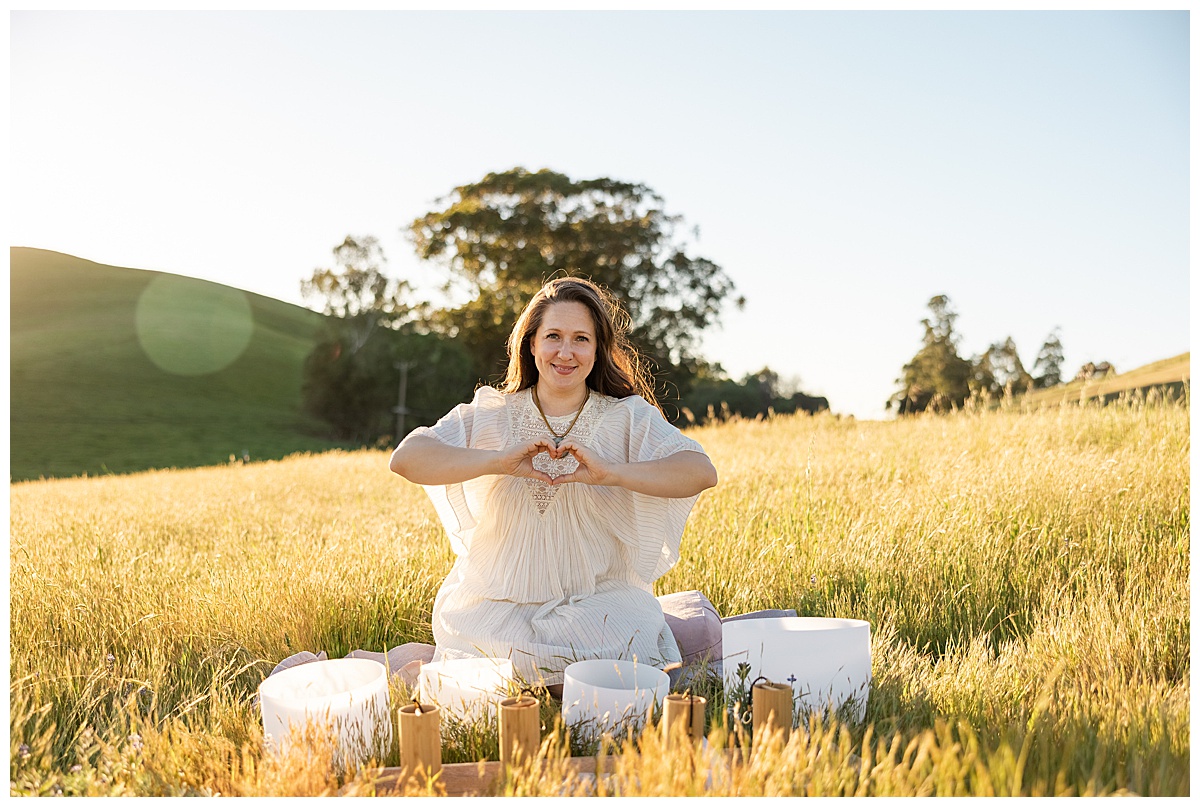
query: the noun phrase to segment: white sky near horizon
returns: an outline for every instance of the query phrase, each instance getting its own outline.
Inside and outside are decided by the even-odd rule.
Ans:
[[[703,353],[737,378],[767,365],[809,392],[827,396],[835,412],[880,418],[903,365],[918,349],[930,296],[950,296],[966,356],[1012,335],[1028,368],[1049,331],[1060,326],[1068,375],[1086,361],[1109,360],[1122,370],[1189,350],[1189,11],[936,12],[479,12],[388,12],[13,12],[10,17],[10,244],[57,250],[107,264],[188,274],[300,304],[299,285],[348,233],[379,236],[392,273],[413,280],[434,302],[445,268],[417,260],[402,230],[456,186],[514,166],[646,183],[701,233],[692,250],[722,265],[748,303],[705,337]]]

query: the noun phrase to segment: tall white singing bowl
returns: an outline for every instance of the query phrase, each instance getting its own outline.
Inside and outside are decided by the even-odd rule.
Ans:
[[[662,703],[669,691],[669,676],[663,671],[646,664],[620,660],[595,659],[577,662],[565,667],[562,700],[562,711],[564,723],[578,733],[594,737],[607,733],[620,733],[629,728],[637,730],[644,725],[655,703]]]
[[[839,710],[846,702],[852,702],[851,714],[860,721],[864,718],[871,677],[870,624],[862,620],[812,617],[783,617],[739,620],[722,623],[722,666],[727,696],[737,684],[739,664],[749,664],[746,686],[762,675],[774,682],[791,684],[797,708],[802,712],[827,709]]]
[[[335,766],[351,767],[373,756],[381,760],[390,749],[392,737],[391,719],[388,702],[388,677],[386,667],[375,660],[347,658],[306,663],[284,670],[265,679],[259,687],[265,746],[277,754],[285,753],[294,739],[292,730],[302,731],[309,720],[321,727],[328,721],[336,731]]]

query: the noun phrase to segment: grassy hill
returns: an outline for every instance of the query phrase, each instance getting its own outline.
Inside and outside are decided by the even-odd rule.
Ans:
[[[1024,401],[1031,404],[1055,404],[1067,401],[1078,401],[1092,399],[1112,400],[1124,393],[1140,390],[1146,392],[1154,388],[1170,390],[1179,396],[1190,381],[1190,352],[1154,362],[1123,373],[1087,381],[1074,381],[1047,389],[1034,391],[1026,396]]]
[[[300,451],[322,451],[339,445],[321,437],[322,425],[300,412],[301,369],[322,315],[284,302],[210,283],[165,273],[107,266],[51,251],[11,247],[11,479],[128,472],[152,468],[212,465],[247,451],[252,459],[278,458]]]

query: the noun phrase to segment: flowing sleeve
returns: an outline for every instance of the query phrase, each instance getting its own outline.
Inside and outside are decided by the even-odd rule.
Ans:
[[[612,529],[623,548],[636,581],[647,587],[673,567],[680,557],[680,545],[687,518],[698,497],[678,498],[661,498],[618,488],[600,488],[611,499],[605,507]],[[631,396],[620,401],[598,431],[596,447],[611,460],[623,462],[641,462],[657,460],[681,451],[705,452],[698,442],[684,435],[666,420],[658,410],[639,396]]]
[[[507,418],[504,395],[494,388],[485,386],[479,388],[471,402],[458,405],[431,427],[420,427],[412,431],[404,440],[410,439],[414,436],[428,436],[452,447],[497,450],[504,448],[507,441]],[[456,554],[462,555],[467,552],[487,495],[495,481],[494,476],[484,476],[461,483],[423,486],[429,496]]]

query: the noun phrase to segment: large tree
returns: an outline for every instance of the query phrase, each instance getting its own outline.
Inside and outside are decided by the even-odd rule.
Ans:
[[[447,292],[458,286],[468,301],[439,315],[440,328],[457,339],[475,357],[477,373],[487,381],[502,375],[506,362],[505,341],[522,307],[544,282],[556,276],[584,276],[606,287],[622,301],[632,318],[631,339],[659,369],[659,380],[685,390],[700,364],[696,352],[702,330],[716,322],[735,285],[718,264],[690,252],[681,218],[663,212],[663,199],[646,185],[604,178],[576,180],[548,169],[531,172],[519,167],[456,188],[437,204],[444,206],[413,221],[409,228],[418,256],[443,262],[450,270]]]
[[[901,377],[896,380],[900,388],[887,403],[887,409],[895,406],[900,414],[928,411],[944,412],[961,406],[969,396],[974,370],[972,363],[959,355],[957,349],[959,338],[953,327],[958,314],[952,310],[948,296],[938,294],[927,303],[932,315],[920,321],[925,330],[921,348],[909,363],[904,365]]]

